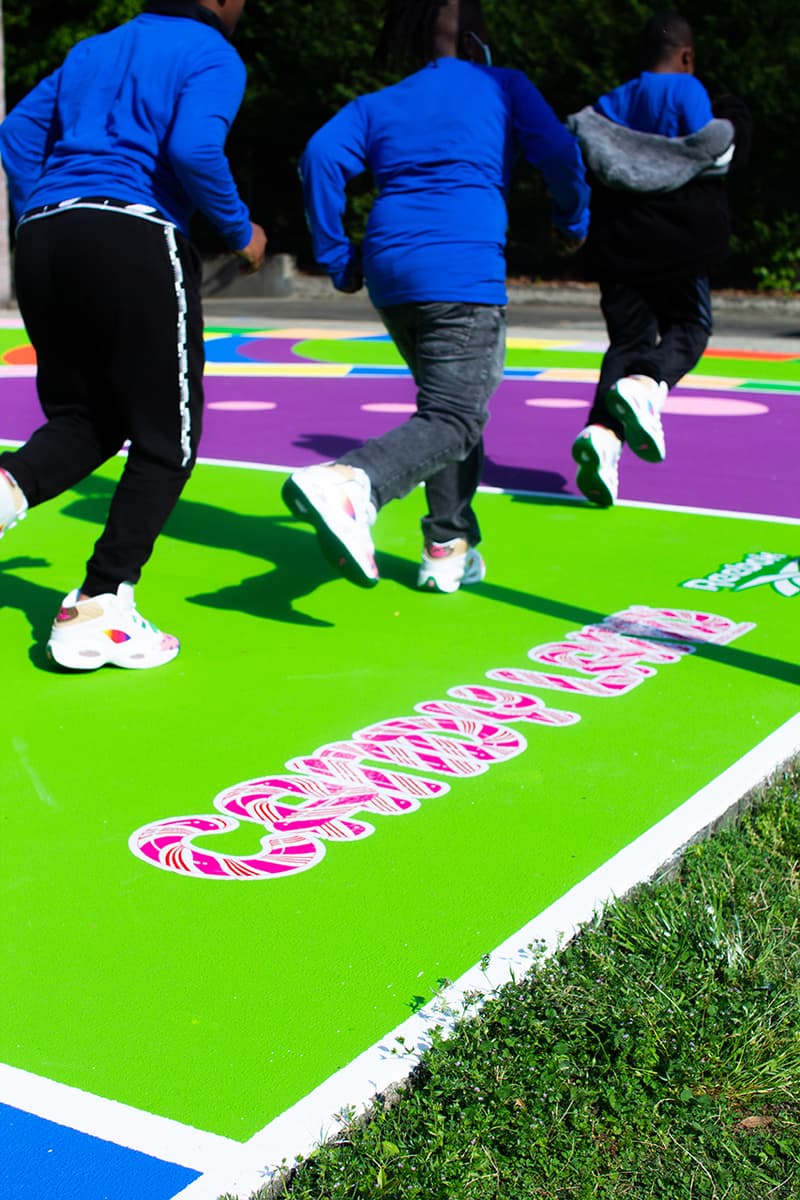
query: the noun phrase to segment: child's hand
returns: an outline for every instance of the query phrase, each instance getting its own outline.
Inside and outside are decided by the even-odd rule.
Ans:
[[[241,270],[243,274],[254,274],[264,265],[267,237],[263,229],[259,224],[251,223],[251,239],[247,246],[235,252],[242,261]]]
[[[361,263],[361,255],[359,247],[354,247],[352,255],[346,271],[340,283],[336,285],[337,290],[346,294],[353,294],[359,291],[364,285],[364,278]]]
[[[351,269],[346,280],[336,289],[346,294],[353,294],[361,290],[364,284],[364,278],[360,271],[354,273]]]
[[[551,237],[556,251],[559,255],[566,256],[576,253],[584,244],[586,237],[576,237],[565,232],[552,225],[551,230]]]

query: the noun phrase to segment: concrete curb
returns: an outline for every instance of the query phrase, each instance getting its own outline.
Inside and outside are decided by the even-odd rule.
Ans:
[[[204,261],[203,280],[203,295],[208,300],[283,298],[298,301],[352,302],[351,298],[336,292],[327,276],[298,272],[293,257],[284,253],[268,257],[263,270],[255,275],[248,276],[240,274],[238,261],[230,256],[218,257]],[[544,304],[556,306],[584,307],[597,310],[599,303],[599,290],[596,284],[573,281],[534,282],[525,280],[508,280],[509,305]],[[791,315],[800,313],[800,295],[764,294],[730,290],[714,290],[713,297],[716,309],[753,310]]]

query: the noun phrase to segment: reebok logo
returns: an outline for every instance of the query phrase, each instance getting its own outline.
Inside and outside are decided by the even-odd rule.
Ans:
[[[787,598],[792,598],[800,594],[800,556],[759,551],[747,554],[740,562],[724,564],[704,577],[694,578],[681,583],[681,587],[712,592],[727,590],[738,592],[760,586],[770,586],[779,594]]]

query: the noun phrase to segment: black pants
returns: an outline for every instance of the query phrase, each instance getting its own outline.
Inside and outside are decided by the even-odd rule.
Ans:
[[[201,431],[204,358],[199,260],[190,243],[166,221],[87,200],[57,212],[27,218],[18,229],[15,263],[17,296],[24,322],[37,356],[37,390],[46,421],[19,450],[0,455],[0,464],[13,474],[32,507],[61,494],[113,456],[129,441],[127,461],[110,505],[107,521],[89,562],[82,590],[92,596],[116,590],[121,581],[135,583],[191,472]]]
[[[607,412],[605,397],[611,386],[623,376],[641,374],[666,383],[670,389],[696,365],[705,349],[712,331],[712,319],[709,283],[706,276],[685,276],[676,278],[632,283],[608,279],[600,279],[601,305],[610,343],[602,362],[600,376],[587,424],[601,424],[613,430],[622,439],[624,435],[621,424]]]

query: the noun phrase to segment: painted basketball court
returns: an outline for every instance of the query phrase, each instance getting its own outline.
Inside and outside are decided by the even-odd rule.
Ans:
[[[0,637],[7,697],[13,698],[0,739],[3,774],[3,980],[0,1061],[1,1184],[9,1199],[211,1200],[225,1191],[244,1197],[336,1126],[336,1113],[407,1073],[408,1055],[472,988],[486,989],[526,964],[533,941],[555,942],[606,900],[645,876],[799,746],[797,627],[800,592],[800,503],[795,482],[800,440],[800,350],[714,349],[669,398],[667,461],[654,467],[623,456],[620,507],[595,511],[575,494],[570,445],[585,416],[603,344],[515,331],[487,435],[486,487],[479,500],[487,581],[448,597],[415,591],[422,492],[383,510],[375,529],[381,585],[364,592],[331,575],[308,528],[290,519],[278,495],[287,469],[329,459],[397,422],[413,405],[413,385],[378,325],[209,323],[204,455],[136,593],[143,612],[183,639],[180,657],[161,671],[66,675],[47,668],[42,649],[61,596],[74,585],[100,527],[119,462],[29,518],[3,541],[0,559]],[[32,350],[11,317],[0,328],[0,442],[21,442],[38,422]]]

